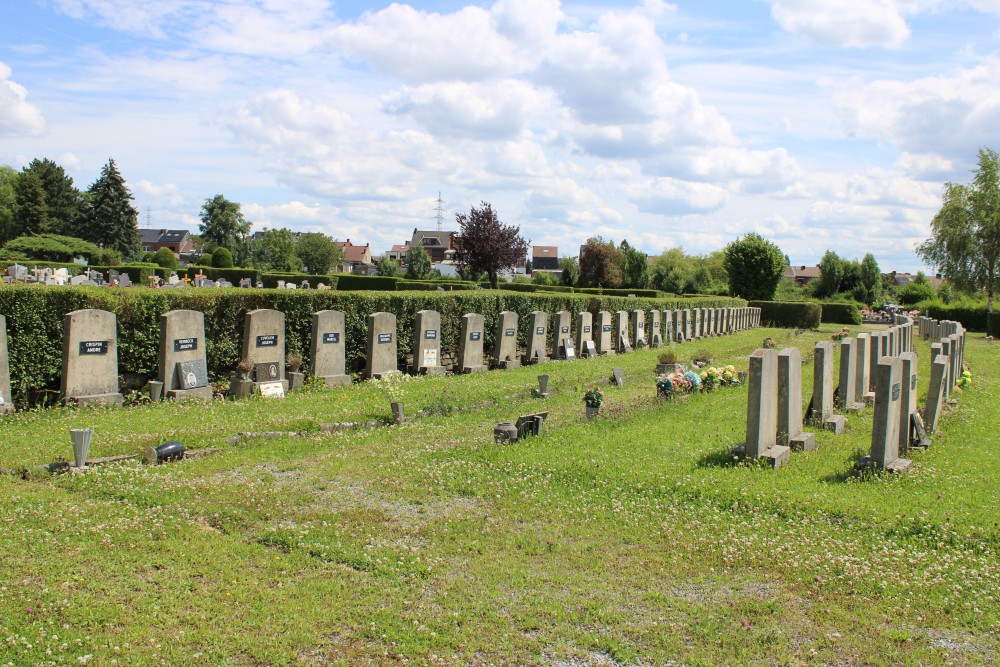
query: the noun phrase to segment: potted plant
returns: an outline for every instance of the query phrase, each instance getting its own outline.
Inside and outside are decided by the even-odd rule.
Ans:
[[[584,400],[586,407],[586,415],[588,419],[592,419],[598,415],[603,398],[603,392],[596,386],[585,392],[583,401]]]
[[[249,359],[241,358],[236,365],[237,379],[240,380],[250,380],[250,375],[253,370],[253,364]]]
[[[250,377],[253,370],[253,363],[248,359],[240,359],[238,363],[230,385],[230,391],[232,396],[237,399],[241,399],[249,397],[252,392],[254,384]]]
[[[303,360],[301,355],[296,352],[289,352],[286,356],[286,371],[289,373],[296,373],[300,370]]]
[[[707,366],[711,364],[713,359],[711,351],[702,349],[695,352],[692,358],[692,365],[699,367]]]
[[[659,355],[659,363],[656,370],[658,374],[663,375],[686,370],[685,365],[679,362],[679,359],[675,351],[672,348]]]

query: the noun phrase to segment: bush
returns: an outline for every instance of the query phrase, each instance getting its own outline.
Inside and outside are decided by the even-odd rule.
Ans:
[[[155,264],[163,268],[176,269],[179,265],[176,257],[171,249],[164,246],[156,251],[150,261]]]
[[[976,301],[962,300],[947,305],[940,302],[924,302],[920,311],[924,315],[939,320],[950,320],[960,322],[965,329],[971,331],[987,331],[987,305],[985,301]]]
[[[860,310],[857,305],[846,303],[823,303],[821,319],[822,323],[853,325],[860,325],[862,321]]]
[[[533,292],[537,291],[538,285],[532,283],[522,282],[513,282],[507,283],[502,281],[498,283],[498,289],[521,292]]]
[[[193,264],[199,266],[212,267],[214,259],[213,254],[209,253],[203,253],[201,257],[196,260]]]
[[[904,306],[913,306],[922,301],[932,300],[936,298],[936,292],[933,286],[929,283],[910,282],[895,291],[894,298],[897,303]]]
[[[649,289],[615,289],[593,288],[576,288],[576,293],[593,294],[611,296],[618,296],[627,297],[632,294],[636,297],[651,298],[656,298],[660,295],[657,290]]]
[[[1000,312],[994,312],[989,314],[988,321],[988,331],[989,335],[996,337],[1000,336]]]
[[[547,284],[538,284],[536,291],[541,292],[551,292],[572,293],[575,291],[573,287],[567,286]],[[672,294],[667,296],[673,296]]]
[[[100,248],[96,245],[77,238],[52,234],[40,234],[33,236],[21,236],[7,243],[4,249],[8,252],[14,254],[20,254],[37,260],[61,262],[69,262],[75,257],[93,258],[101,252]]]
[[[233,256],[231,251],[224,247],[220,247],[215,249],[212,255],[212,266],[215,268],[233,268],[234,264]]]
[[[337,289],[344,291],[352,290],[378,290],[393,291],[397,289],[396,287],[398,278],[390,276],[362,276],[350,274],[336,274],[338,281]]]
[[[761,325],[782,328],[814,329],[819,327],[822,317],[822,306],[818,303],[804,302],[751,301],[748,306],[761,308]]]

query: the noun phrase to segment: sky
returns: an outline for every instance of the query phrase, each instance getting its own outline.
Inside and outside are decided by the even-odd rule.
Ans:
[[[534,245],[558,245],[560,256],[573,256],[591,235],[628,243],[652,255],[677,246],[692,254],[707,254],[752,231],[774,241],[795,264],[815,264],[828,248],[849,259],[873,252],[883,270],[915,271],[923,267],[913,248],[927,237],[946,181],[968,183],[981,146],[1000,150],[1000,0],[647,0],[639,2],[533,0],[370,2],[311,0],[0,0],[0,163],[20,168],[35,158],[53,158],[85,189],[113,157],[134,196],[142,227],[198,229],[201,204],[218,194],[239,202],[256,229],[286,227],[371,245],[374,256],[411,237],[414,228],[435,229],[438,193],[444,201],[445,229],[457,229],[454,216],[486,201]]]

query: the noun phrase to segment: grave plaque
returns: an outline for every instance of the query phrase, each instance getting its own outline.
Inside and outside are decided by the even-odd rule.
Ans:
[[[901,454],[908,452],[913,438],[913,417],[917,412],[917,397],[916,393],[917,377],[917,354],[913,352],[902,352],[898,357],[901,363],[900,394],[900,410],[898,435],[899,441],[898,450]]]
[[[629,329],[628,322],[629,316],[627,311],[616,311],[614,318],[614,330],[616,351],[619,353],[631,352],[631,345],[629,341]]]
[[[625,378],[623,369],[617,367],[612,369],[612,383],[616,386],[620,387],[624,385],[624,378]]]
[[[345,316],[343,312],[334,310],[323,310],[312,314],[312,333],[310,351],[310,372],[313,377],[321,378],[327,388],[351,384],[351,378],[346,372]]]
[[[553,327],[554,339],[557,343],[553,352],[554,355],[562,359],[566,358],[562,341],[571,336],[572,316],[571,312],[563,310],[556,313],[554,317]]]
[[[573,339],[567,337],[562,340],[563,354],[563,359],[571,360],[575,358],[575,350],[573,346]]]
[[[421,310],[416,313],[413,346],[413,357],[411,369],[414,374],[442,375],[446,370],[439,364],[440,352],[440,340],[439,333],[441,326],[441,317],[439,312],[434,310]]]
[[[661,313],[658,309],[650,310],[649,317],[649,328],[647,332],[649,339],[650,348],[659,348],[663,343],[663,336],[661,322]]]
[[[15,412],[11,398],[7,336],[6,316],[0,315],[0,415]]]
[[[776,441],[778,396],[777,377],[777,352],[772,349],[759,349],[750,355],[748,379],[748,404],[746,424],[746,442],[736,453],[751,459],[762,458],[772,466],[777,467],[788,460],[790,449],[786,446],[778,445]]]
[[[459,359],[455,372],[461,374],[480,372],[487,370],[484,361],[484,352],[482,334],[485,325],[483,315],[476,313],[471,313],[463,316],[461,322],[461,328],[459,348]]]
[[[886,357],[881,359],[875,371],[878,376],[876,383],[876,394],[873,421],[873,429],[870,455],[858,463],[859,468],[870,467],[897,472],[903,472],[911,468],[912,462],[898,457],[900,410],[899,388],[901,381],[901,360],[894,357]]]
[[[510,311],[502,311],[499,315],[493,357],[498,368],[514,369],[520,366],[517,348],[517,340],[518,316],[516,312]]]
[[[396,317],[394,313],[378,312],[369,315],[367,319],[368,327],[367,350],[365,377],[369,379],[377,379],[387,372],[397,370],[397,345],[395,341]]]
[[[612,355],[616,353],[613,346],[612,327],[612,316],[610,312],[606,311],[599,311],[595,325],[596,329],[595,341],[597,353],[603,355]]]
[[[207,367],[204,360],[198,359],[199,360],[181,361],[177,362],[176,371],[178,376],[177,381],[181,390],[192,390],[208,386],[208,380]]]
[[[162,397],[175,400],[197,399],[207,401],[212,400],[212,391],[208,384],[204,339],[204,314],[193,310],[174,310],[160,315],[159,365],[157,379],[163,383]],[[203,376],[196,371],[198,383],[195,387],[185,386],[186,374],[179,374],[180,363],[194,363],[204,370]]]
[[[65,330],[61,390],[65,401],[82,405],[101,402],[121,406],[123,398],[119,390],[117,350],[116,317],[114,313],[94,309],[72,311],[64,316]]]
[[[530,327],[531,335],[526,359],[526,363],[531,364],[544,362],[548,360],[547,349],[548,312],[540,311],[533,311],[530,315]]]
[[[590,312],[584,311],[577,314],[577,330],[575,342],[575,347],[581,356],[585,357],[587,356],[584,344],[585,341],[592,340],[592,323],[593,317]]]
[[[284,390],[287,391],[288,385],[285,375],[285,316],[283,312],[269,309],[259,309],[246,313],[244,321],[244,333],[242,353],[242,359],[249,363],[256,371],[256,382],[259,391],[261,382],[270,381],[282,382]],[[274,366],[276,375],[273,379],[269,379],[272,375],[268,372],[262,374],[260,369],[262,365]]]
[[[585,340],[584,345],[583,356],[587,358],[595,357],[598,355],[594,341],[590,340]]]

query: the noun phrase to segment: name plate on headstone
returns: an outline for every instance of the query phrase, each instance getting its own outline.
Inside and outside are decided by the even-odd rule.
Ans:
[[[573,340],[570,338],[565,338],[563,341],[564,352],[567,359],[575,359],[575,351],[573,345]]]
[[[562,326],[564,327],[561,327],[561,333],[564,334],[568,334],[570,331],[570,327],[566,326]]]
[[[277,346],[278,342],[278,337],[275,333],[270,335],[260,335],[256,337],[256,347],[268,347]]]
[[[895,401],[899,400],[901,391],[901,383],[897,383],[892,385],[891,392],[891,400]]]
[[[603,331],[606,332],[610,332],[612,329],[611,325],[607,324],[603,325]]]
[[[516,334],[516,330],[512,328],[506,328],[504,334],[506,336],[513,336]]]
[[[429,329],[424,331],[424,338],[428,340],[432,340],[437,339],[437,330],[433,330]]]
[[[591,325],[590,327],[589,325],[584,327],[584,333],[590,333],[591,331]]]
[[[377,344],[388,344],[392,343],[392,333],[378,333]]]
[[[643,329],[643,322],[639,321],[638,320],[636,327],[638,329]]]
[[[280,368],[276,362],[272,362],[270,363],[261,363],[255,365],[255,373],[257,383],[280,380]]]
[[[434,349],[425,349],[423,352],[423,366],[428,367],[436,366],[438,358],[438,350]]]
[[[536,334],[539,335],[544,335],[545,333],[545,328],[543,327],[536,327]]]
[[[208,386],[207,368],[204,360],[200,360],[177,362],[177,369],[179,384],[182,389],[187,390]]]
[[[912,374],[911,379],[911,390],[916,390],[918,381],[917,374]]]
[[[588,341],[584,341],[583,351],[589,356],[596,356],[596,348],[594,342],[590,340],[586,340]]]
[[[174,351],[179,352],[197,350],[198,348],[198,338],[183,338],[174,340]]]
[[[340,332],[329,332],[322,335],[322,344],[336,344],[340,342]]]
[[[481,338],[481,332],[477,331],[473,331],[475,332],[470,332],[469,337],[470,341],[479,341]]]
[[[81,341],[79,344],[79,354],[84,355],[106,354],[108,350],[109,341]]]

